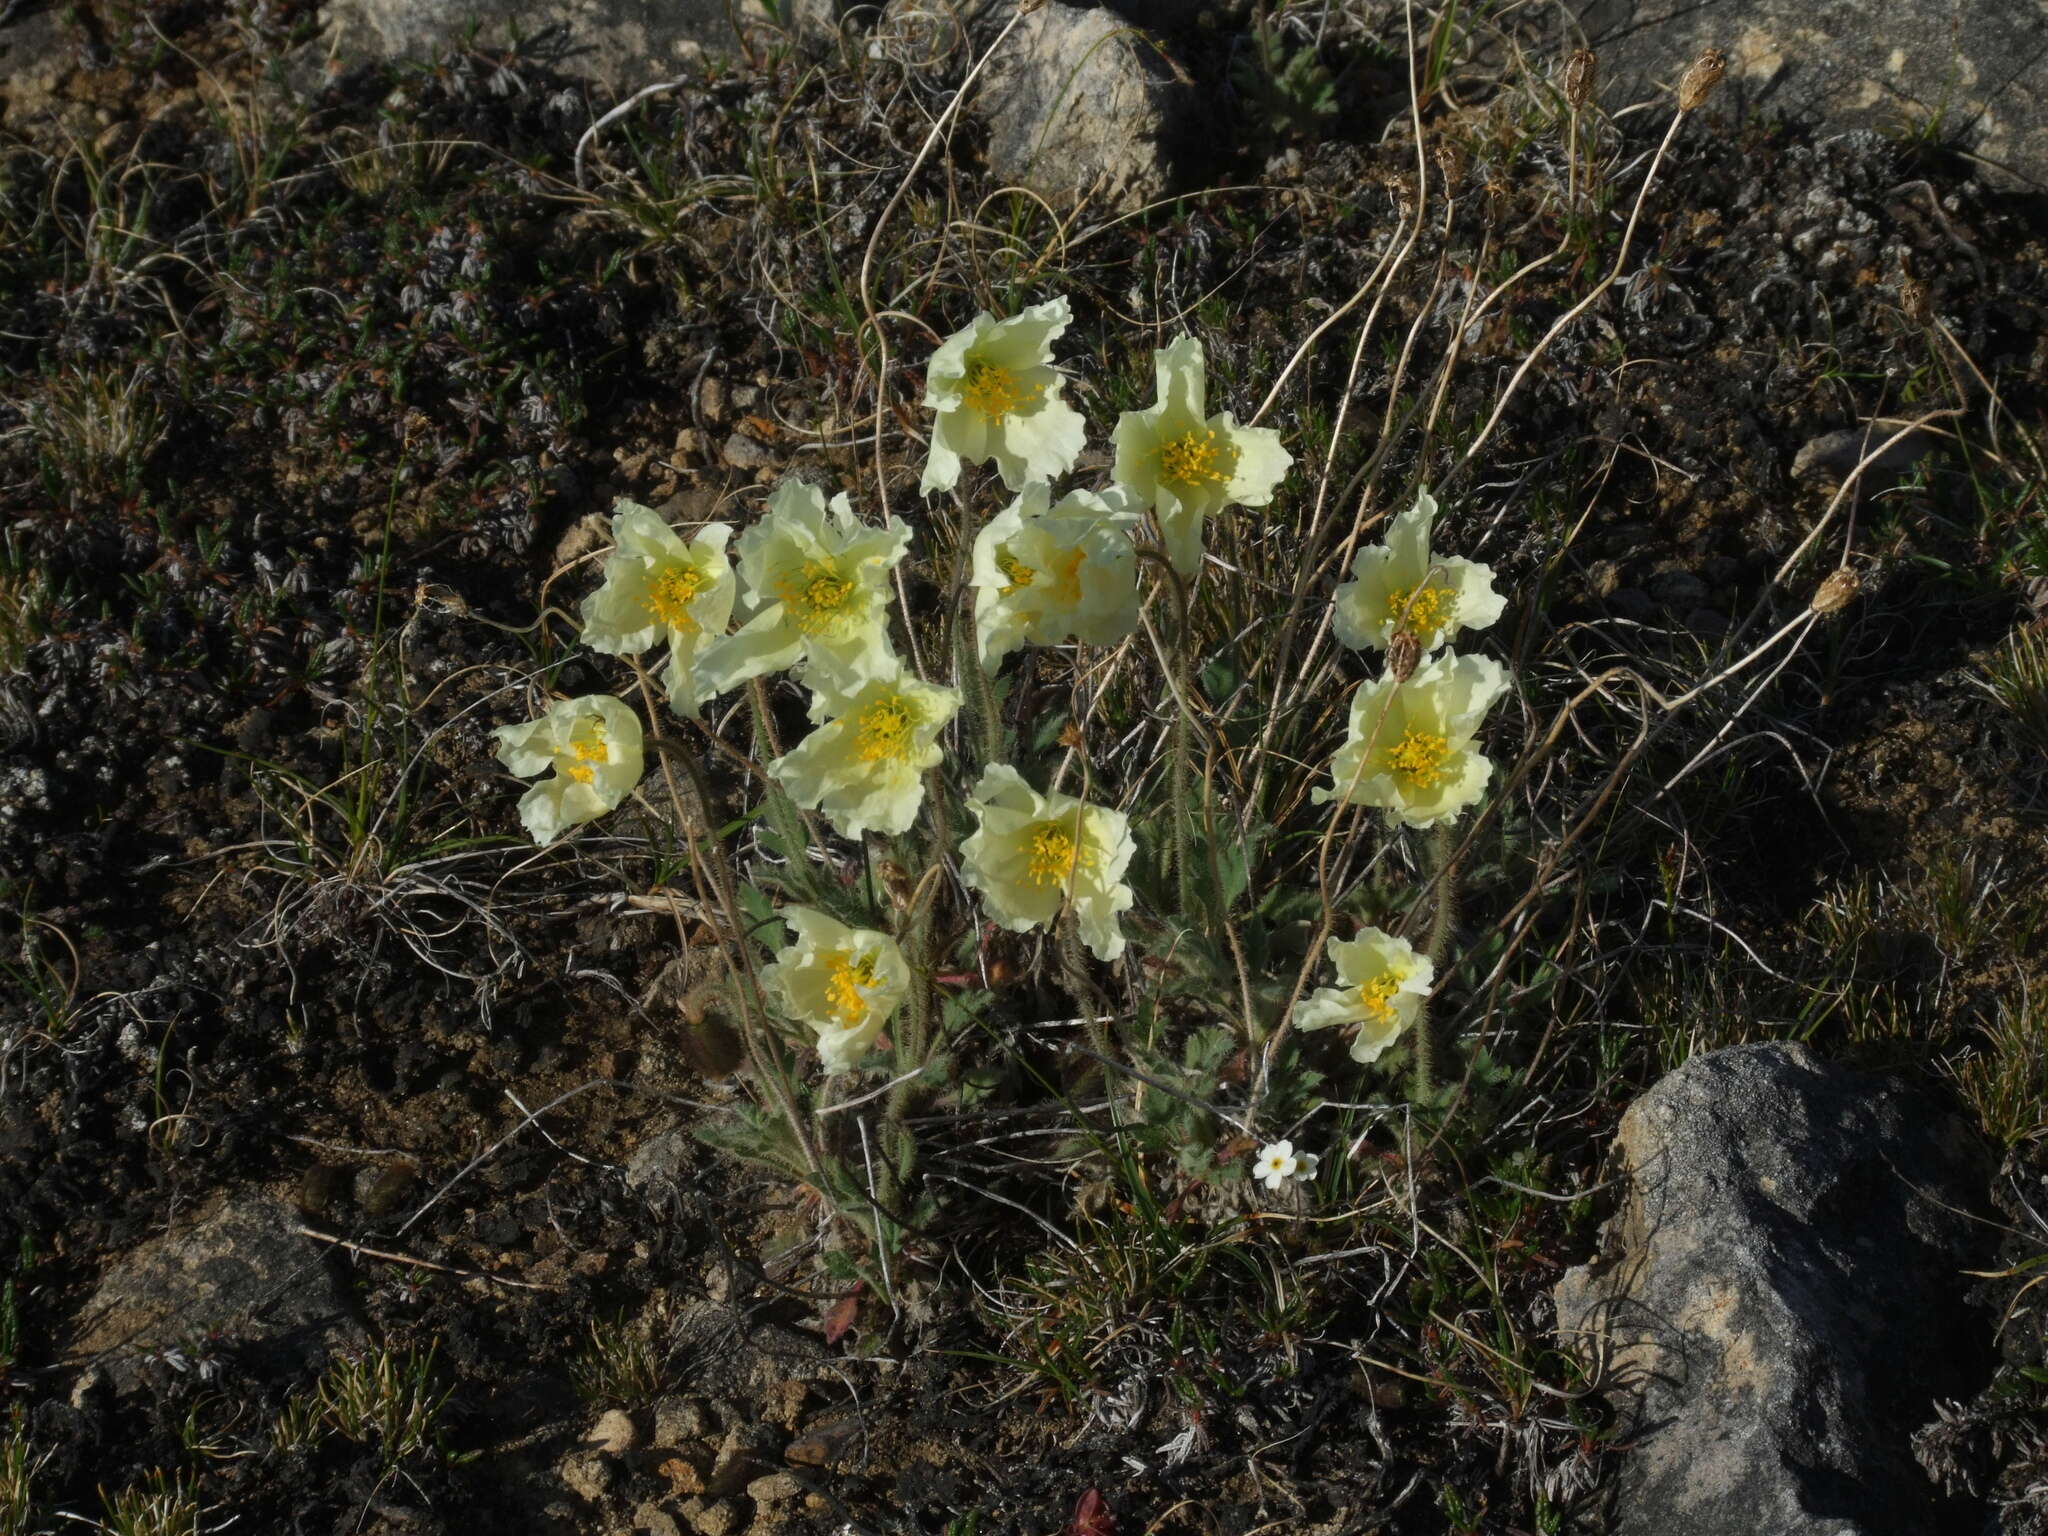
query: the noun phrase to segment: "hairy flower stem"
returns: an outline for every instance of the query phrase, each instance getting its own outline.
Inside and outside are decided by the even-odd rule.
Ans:
[[[1457,845],[1450,821],[1443,821],[1433,829],[1430,846],[1434,875],[1434,906],[1425,953],[1441,977],[1457,912]],[[1441,1061],[1451,1043],[1440,1038],[1440,1029],[1430,1005],[1426,1002],[1415,1019],[1412,1099],[1425,1104],[1436,1090]]]
[[[1065,978],[1075,1000],[1081,1009],[1091,1048],[1100,1061],[1106,1064],[1116,1061],[1109,1031],[1109,1005],[1088,970],[1075,913],[1069,904],[1058,920],[1058,948]]]
[[[963,537],[959,564],[954,581],[954,671],[974,737],[981,753],[981,766],[1006,761],[1001,722],[991,679],[980,659],[977,630],[967,577],[972,544]]]
[[[1161,575],[1161,585],[1172,601],[1175,642],[1170,648],[1161,645],[1161,661],[1167,670],[1177,701],[1171,724],[1170,757],[1174,866],[1182,915],[1187,918],[1204,917],[1211,932],[1223,922],[1220,875],[1205,798],[1203,805],[1203,862],[1199,869],[1194,858],[1195,798],[1192,790],[1193,642],[1189,619],[1189,593],[1185,582],[1161,551],[1140,545],[1139,560],[1152,564]]]
[[[815,1186],[824,1188],[822,1167],[780,1061],[764,1041],[755,1016],[762,993],[745,936],[747,928],[726,862],[700,846],[700,833],[709,838],[707,809],[712,803],[710,786],[697,757],[662,738],[652,737],[676,819],[689,845],[693,870],[701,885],[710,884],[732,940],[726,962],[740,982],[740,1020],[743,1045],[755,1075],[785,1121]],[[630,658],[649,719],[661,718],[648,674],[637,658]],[[674,772],[674,761],[681,761],[691,781],[695,804],[685,799]]]
[[[785,878],[794,891],[806,900],[816,900],[818,892],[806,851],[813,846],[815,833],[785,790],[772,775],[763,775],[763,811],[788,861]],[[748,685],[754,752],[765,763],[780,755],[774,737],[765,686],[757,679]]]

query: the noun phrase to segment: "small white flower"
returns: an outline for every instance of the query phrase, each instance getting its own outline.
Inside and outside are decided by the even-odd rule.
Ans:
[[[1011,651],[1026,643],[1055,644],[1070,638],[1097,645],[1115,644],[1135,630],[1138,610],[1136,554],[1126,530],[1140,519],[1140,506],[1130,492],[1113,485],[1101,494],[1076,490],[1050,506],[1051,489],[1044,482],[1033,482],[977,535],[972,554],[976,626],[981,664],[992,669]]]
[[[980,825],[961,845],[963,881],[980,892],[991,918],[1004,928],[1019,932],[1053,922],[1065,901],[1071,900],[1082,940],[1100,960],[1114,961],[1126,947],[1117,916],[1132,906],[1135,893],[1121,881],[1136,848],[1121,812],[1088,804],[1073,796],[1033,791],[1013,766],[987,765],[967,804]]]
[[[638,784],[643,774],[642,729],[638,716],[625,704],[611,696],[593,695],[555,702],[540,720],[496,729],[497,757],[513,774],[529,778],[553,768],[552,774],[529,789],[518,804],[522,823],[537,844],[548,844],[569,827],[592,821],[616,808]]]
[[[1320,1157],[1311,1153],[1295,1153],[1291,1140],[1282,1140],[1262,1147],[1254,1161],[1254,1176],[1264,1182],[1269,1191],[1277,1191],[1290,1180],[1306,1182],[1314,1178]]]
[[[1079,413],[1059,396],[1065,380],[1051,365],[1051,346],[1072,319],[1067,300],[1062,296],[1000,321],[984,311],[940,345],[927,364],[924,406],[936,412],[920,494],[949,490],[957,483],[962,463],[993,460],[1005,485],[1014,492],[1032,480],[1051,480],[1069,471],[1085,443],[1085,424]]]
[[[1184,333],[1166,348],[1154,351],[1158,401],[1147,410],[1123,413],[1111,437],[1116,447],[1113,478],[1155,509],[1165,550],[1174,569],[1185,577],[1194,575],[1201,565],[1203,521],[1229,505],[1266,506],[1294,460],[1280,445],[1277,430],[1237,426],[1230,411],[1205,417],[1205,362],[1200,344]]]
[[[1453,818],[1479,799],[1491,776],[1493,764],[1475,747],[1474,736],[1489,708],[1507,688],[1506,671],[1490,657],[1463,655],[1440,657],[1417,668],[1405,684],[1389,676],[1359,687],[1352,703],[1347,738],[1332,760],[1334,790],[1314,789],[1310,797],[1319,804],[1338,798],[1347,803],[1385,808],[1394,821],[1420,828]]]
[[[1303,1031],[1357,1024],[1349,1053],[1360,1063],[1373,1063],[1414,1020],[1434,981],[1434,964],[1404,940],[1367,925],[1355,940],[1332,942],[1328,947],[1342,986],[1319,988],[1295,1008],[1295,1027]]]
[[[776,490],[766,516],[742,533],[737,548],[750,616],[738,631],[707,644],[696,658],[697,680],[705,698],[755,677],[795,665],[800,660],[842,688],[888,673],[896,664],[887,629],[888,574],[903,557],[911,534],[894,516],[881,530],[859,525],[843,492],[828,504],[820,489],[792,479]]]
[[[1493,588],[1491,568],[1459,557],[1431,558],[1431,532],[1439,506],[1424,489],[1412,507],[1395,518],[1383,543],[1361,549],[1354,558],[1351,580],[1339,586],[1333,598],[1332,626],[1341,642],[1358,649],[1386,649],[1398,627],[1412,631],[1424,656],[1465,630],[1481,630],[1499,619],[1506,602]]]
[[[935,739],[959,708],[960,695],[953,689],[924,684],[899,666],[889,674],[842,691],[820,676],[809,713],[820,726],[792,751],[770,763],[769,769],[800,806],[822,809],[840,834],[857,839],[870,829],[895,835],[909,829],[925,796],[924,771],[937,765],[943,755]]]
[[[582,603],[584,644],[604,654],[638,655],[665,638],[670,652],[661,677],[672,706],[693,718],[703,702],[694,669],[695,656],[708,642],[724,635],[736,597],[736,583],[725,549],[731,530],[723,524],[706,525],[687,545],[654,510],[629,501],[621,503],[611,521],[615,547],[605,562],[603,585]]]
[[[759,972],[761,984],[768,997],[791,1019],[809,1026],[818,1036],[818,1047],[827,1075],[842,1073],[856,1065],[908,995],[912,978],[897,942],[886,933],[852,928],[814,909],[790,905],[781,914],[795,941]]]

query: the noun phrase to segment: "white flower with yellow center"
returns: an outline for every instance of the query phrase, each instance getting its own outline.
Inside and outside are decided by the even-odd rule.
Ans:
[[[1383,544],[1362,548],[1353,559],[1352,579],[1339,586],[1333,598],[1332,626],[1340,641],[1355,648],[1386,650],[1398,629],[1412,632],[1424,656],[1463,631],[1483,629],[1499,619],[1506,602],[1493,588],[1489,566],[1458,557],[1431,558],[1431,531],[1439,507],[1426,490],[1419,493],[1414,505],[1394,519]]]
[[[1264,1182],[1269,1191],[1277,1191],[1290,1180],[1310,1181],[1314,1178],[1319,1162],[1318,1155],[1311,1153],[1296,1153],[1290,1140],[1283,1140],[1263,1146],[1254,1159],[1254,1176]]]
[[[1347,738],[1332,762],[1334,789],[1311,791],[1316,803],[1339,799],[1347,803],[1385,808],[1394,821],[1425,828],[1457,815],[1481,797],[1494,765],[1474,746],[1474,737],[1488,709],[1508,687],[1504,669],[1490,657],[1463,655],[1440,657],[1417,668],[1405,684],[1389,676],[1360,686],[1352,702]]]
[[[909,829],[924,799],[924,771],[938,764],[943,754],[935,739],[957,711],[961,696],[954,690],[920,682],[898,667],[891,673],[843,691],[818,678],[810,712],[819,727],[790,752],[770,763],[769,770],[799,805],[822,810],[841,835],[857,839],[869,830],[897,835]]]
[[[522,823],[537,844],[548,844],[569,827],[592,821],[616,808],[637,785],[643,774],[642,728],[638,716],[620,700],[609,696],[593,695],[555,702],[540,720],[495,729],[498,760],[519,777],[532,777],[553,769],[552,774],[529,789],[518,804]]]
[[[670,650],[661,678],[673,707],[694,718],[703,702],[693,662],[704,645],[724,635],[736,597],[736,582],[725,549],[731,530],[723,524],[707,524],[687,545],[653,509],[629,501],[621,503],[612,519],[613,550],[605,562],[603,585],[582,603],[583,642],[598,653],[637,656],[665,638]]]
[[[1205,417],[1205,363],[1201,346],[1185,333],[1164,349],[1154,351],[1158,401],[1147,410],[1123,413],[1111,437],[1116,447],[1113,478],[1155,510],[1165,550],[1174,569],[1184,576],[1193,576],[1201,564],[1203,521],[1228,505],[1265,506],[1293,461],[1274,430],[1237,426],[1230,411]]]
[[[1071,900],[1082,940],[1100,960],[1114,961],[1125,947],[1117,916],[1132,906],[1135,895],[1122,879],[1135,850],[1125,815],[1064,794],[1035,792],[1011,765],[987,765],[968,802],[980,825],[961,846],[963,881],[980,892],[991,919],[1009,931],[1022,931],[1052,923],[1065,903]]]
[[[897,942],[885,932],[852,928],[815,909],[790,905],[781,914],[795,941],[759,972],[763,990],[780,1012],[814,1030],[826,1074],[843,1073],[856,1065],[909,994],[912,977]]]
[[[1099,494],[1076,490],[1050,506],[1050,487],[1034,481],[978,534],[972,552],[976,628],[982,664],[991,668],[1024,643],[1055,644],[1070,638],[1097,645],[1115,644],[1135,630],[1138,604],[1135,550],[1127,531],[1141,516],[1141,507],[1127,490],[1114,486]]]
[[[910,536],[908,528],[893,516],[881,530],[858,524],[844,493],[834,497],[829,506],[818,488],[792,479],[777,489],[765,517],[747,529],[738,540],[739,565],[750,615],[738,631],[707,644],[696,657],[696,678],[705,698],[755,677],[805,662],[808,681],[821,675],[843,689],[888,673],[897,665],[887,632],[888,574],[903,556]]]
[[[1069,471],[1085,443],[1085,425],[1078,411],[1058,396],[1066,381],[1051,365],[1051,346],[1072,319],[1067,300],[1062,296],[1000,321],[984,311],[939,346],[927,364],[924,406],[936,412],[920,494],[950,490],[957,483],[962,463],[993,460],[1005,486],[1016,492],[1031,480],[1051,480]]]
[[[1375,1062],[1414,1021],[1434,982],[1434,964],[1402,939],[1369,925],[1352,941],[1334,941],[1327,947],[1337,970],[1340,986],[1319,988],[1295,1008],[1295,1028],[1309,1030],[1356,1025],[1349,1051],[1359,1063]]]

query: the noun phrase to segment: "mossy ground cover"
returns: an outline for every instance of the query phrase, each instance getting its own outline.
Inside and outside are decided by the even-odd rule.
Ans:
[[[1503,74],[1495,41],[1442,23],[1407,52],[1357,24],[1277,35],[1234,76],[1230,145],[1201,190],[1132,215],[1061,215],[982,172],[971,117],[932,130],[974,50],[942,27],[885,29],[822,57],[763,41],[582,138],[604,105],[521,49],[485,45],[295,90],[279,81],[285,22],[187,9],[122,13],[54,103],[0,135],[0,707],[6,1002],[0,1029],[0,1530],[125,1529],[618,1529],[682,1488],[650,1450],[578,1503],[557,1468],[603,1408],[771,1427],[806,1486],[775,1529],[1055,1532],[1094,1489],[1128,1530],[1555,1530],[1592,1504],[1618,1443],[1595,1376],[1549,1336],[1548,1286],[1591,1249],[1608,1135],[1630,1096],[1695,1050],[1786,1038],[1954,1097],[2029,1176],[2048,1116],[2043,825],[2042,231],[2037,211],[1921,146],[1690,113],[1642,190],[1670,112],[1573,116],[1542,61]],[[900,634],[943,674],[954,651],[958,552],[1009,497],[988,480],[921,502],[922,359],[979,308],[1002,314],[1061,293],[1074,307],[1060,356],[1106,472],[1106,425],[1150,401],[1153,350],[1185,328],[1207,352],[1211,406],[1280,430],[1296,466],[1271,505],[1218,518],[1183,622],[1154,589],[1156,643],[1015,657],[993,691],[999,740],[1035,764],[1074,754],[1138,824],[1136,954],[1115,972],[982,924],[938,858],[936,1019],[951,1047],[903,1115],[916,1173],[879,1221],[860,1141],[881,1108],[818,1120],[850,1182],[778,1170],[718,986],[728,932],[689,829],[769,906],[800,872],[887,916],[899,849],[775,835],[745,713],[708,713],[728,752],[671,721],[703,776],[536,851],[489,737],[552,694],[629,689],[575,639],[616,500],[744,526],[791,473],[914,525]],[[1517,682],[1486,738],[1498,770],[1445,881],[1443,850],[1312,803],[1369,660],[1320,639],[1329,588],[1422,482],[1444,504],[1443,547],[1491,564],[1509,611],[1479,643]],[[151,1361],[136,1392],[81,1388],[80,1311],[107,1262],[216,1195],[282,1191],[345,1256],[375,1352],[300,1380],[233,1346]],[[1331,917],[1444,934],[1437,1069],[1419,1086],[1407,1051],[1368,1071],[1324,1037],[1261,1054],[1312,935]],[[1871,417],[1922,425],[1918,452],[1878,466],[1801,448]],[[1273,1198],[1244,1176],[1260,1139],[1287,1134],[1324,1158],[1316,1181]],[[1195,800],[1212,890],[1173,867],[1174,816]],[[2008,1326],[2015,1423],[2030,1409],[2038,1330]],[[2017,1292],[2044,1237],[2018,1200],[2003,1255]],[[776,683],[762,728],[793,740],[804,699]],[[2025,1487],[2024,1436],[2005,1436],[2008,1480]]]

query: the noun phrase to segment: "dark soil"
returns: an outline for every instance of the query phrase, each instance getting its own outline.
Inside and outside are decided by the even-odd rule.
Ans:
[[[686,1017],[666,831],[635,809],[552,851],[525,844],[487,733],[525,715],[536,671],[570,694],[614,686],[538,617],[590,590],[588,519],[621,497],[704,509],[793,468],[863,490],[860,455],[814,429],[867,411],[843,283],[918,140],[936,76],[877,111],[785,63],[708,71],[599,149],[704,186],[671,229],[640,229],[575,191],[571,156],[590,115],[572,84],[525,59],[481,51],[331,82],[257,184],[245,180],[207,81],[246,102],[257,62],[223,16],[159,13],[174,50],[118,37],[0,132],[8,242],[0,254],[0,617],[22,641],[0,683],[0,871],[9,923],[0,1035],[0,1249],[20,1338],[0,1351],[0,1416],[23,1414],[39,1508],[100,1515],[101,1497],[160,1469],[190,1469],[214,1527],[301,1532],[713,1530],[1059,1532],[1096,1488],[1125,1532],[1523,1530],[1598,1479],[1601,1417],[1503,1425],[1487,1383],[1379,1369],[1380,1269],[1332,1264],[1312,1325],[1218,1341],[1203,1378],[1145,1359],[1075,1404],[1015,1368],[991,1297],[1045,1244],[1011,1209],[948,1187],[945,1230],[892,1310],[821,1267],[816,1195],[707,1149],[686,1132],[742,1099],[729,1049]],[[2012,423],[2038,430],[2048,367],[2048,219],[1892,142],[1705,115],[1684,134],[1622,283],[1554,347],[1473,472],[1447,480],[1507,588],[1548,591],[1540,623],[1625,652],[1696,653],[1742,621],[1833,490],[1791,471],[1804,444],[1873,415],[1958,410],[1921,465],[1865,490],[1838,534],[1863,591],[1769,695],[1716,769],[1666,805],[1683,903],[1735,915],[1775,974],[1810,975],[1815,900],[1861,880],[1904,886],[1951,854],[2015,890],[2047,881],[2038,762],[1975,675],[2048,572],[2048,547]],[[1254,191],[1192,197],[1093,238],[1064,277],[1082,337],[1123,336],[1116,314],[1190,311],[1241,414],[1305,333],[1354,287],[1398,211],[1413,149],[1356,137],[1297,143]],[[120,1391],[78,1346],[95,1283],[116,1258],[220,1199],[290,1201],[371,1339],[433,1355],[443,1447],[398,1457],[340,1436],[280,1449],[270,1426],[317,1374],[204,1314]],[[1557,244],[1555,172],[1494,111],[1434,117],[1466,149],[1460,213],[1411,266],[1396,326]],[[1552,269],[1472,335],[1444,420],[1474,430],[1516,362],[1612,257],[1611,235],[1577,270]],[[1594,1183],[1606,1129],[1657,1060],[1571,1067],[1582,1110],[1531,1149],[1560,1188]],[[661,1367],[625,1451],[578,1454],[611,1393],[578,1391],[596,1326],[644,1335]],[[1590,1247],[1590,1208],[1541,1205],[1513,1235],[1512,1302],[1540,1334],[1548,1284]],[[1757,1008],[1727,1031],[1801,1032],[1842,1053],[1930,1070],[1925,1045],[1798,1018],[1755,973],[1722,1001]],[[68,450],[46,425],[84,381],[134,393],[155,419],[129,451]],[[1948,970],[1926,1017],[1956,1043],[2013,984],[2015,961],[1989,946]],[[973,209],[984,193],[970,128],[916,182],[929,209]],[[1325,348],[1275,426],[1309,433],[1343,388],[1347,342]],[[1103,395],[1148,387],[1144,336],[1081,363]],[[912,300],[942,335],[988,298],[948,278]],[[1025,1198],[1063,1228],[1091,1220],[1065,1190]],[[891,385],[906,411],[919,397],[914,353]],[[1907,315],[1910,276],[1948,339]],[[1366,1229],[1337,1222],[1312,1243],[1336,1253]],[[1920,986],[1909,942],[1885,986]],[[782,180],[755,180],[771,140]],[[139,243],[109,253],[110,218]]]

